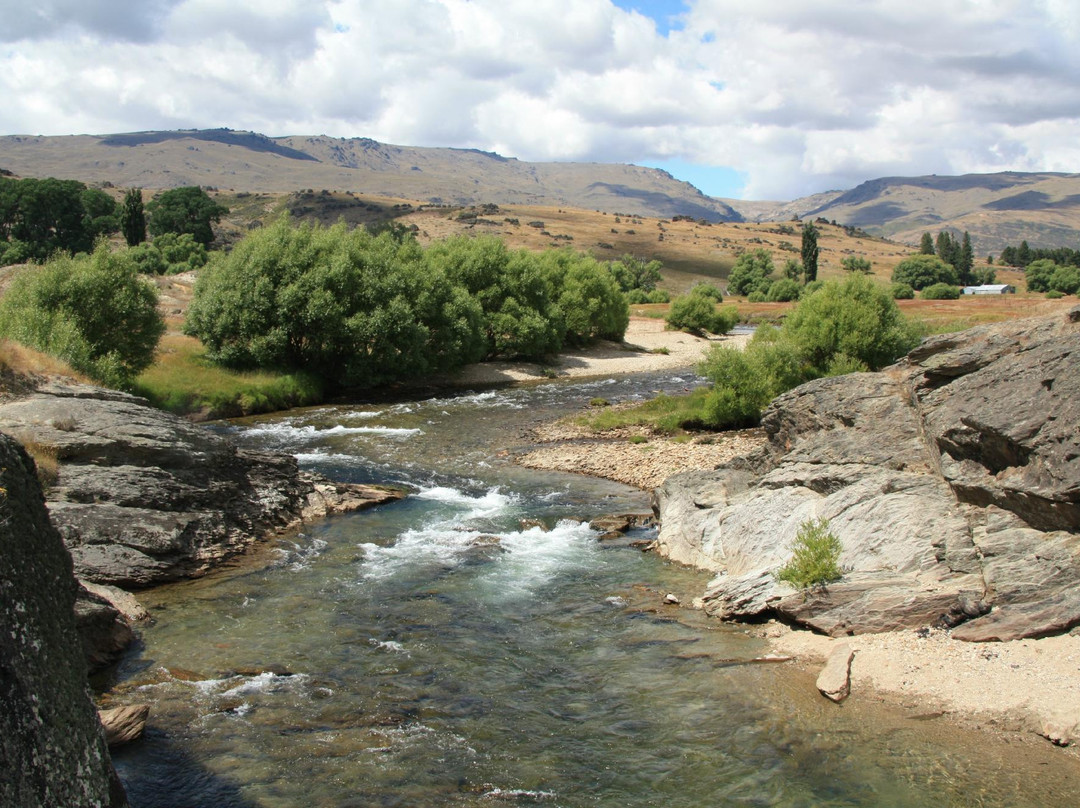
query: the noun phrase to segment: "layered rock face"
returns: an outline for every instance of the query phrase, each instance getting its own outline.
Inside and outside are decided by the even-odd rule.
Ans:
[[[0,804],[14,808],[46,806],[124,806],[128,804],[108,756],[104,736],[88,691],[87,671],[75,625],[74,608],[77,587],[70,558],[57,531],[51,526],[31,461],[13,441],[0,434],[0,590],[0,712]]]
[[[672,477],[655,493],[655,507],[661,519],[660,549],[672,558],[718,572],[702,599],[707,612],[732,619],[772,613],[833,635],[880,631],[931,624],[955,626],[953,637],[977,641],[1037,636],[1063,631],[1080,622],[1080,307],[1064,316],[997,324],[928,340],[899,364],[880,372],[816,380],[776,398],[762,418],[769,442],[764,450],[710,472],[693,472]],[[844,579],[823,589],[804,593],[776,580],[773,573],[786,562],[800,524],[824,517],[843,544]]]
[[[49,493],[48,512],[71,552],[78,578],[100,584],[136,588],[199,574],[271,532],[284,529],[306,517],[347,510],[398,498],[400,493],[371,487],[338,485],[298,470],[294,457],[240,450],[218,435],[148,406],[145,400],[122,393],[81,385],[45,384],[34,394],[0,406],[0,429],[25,442],[32,441],[55,452],[61,464],[58,480]]]

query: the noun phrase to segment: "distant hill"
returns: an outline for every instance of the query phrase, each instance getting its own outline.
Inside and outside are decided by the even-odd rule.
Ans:
[[[834,191],[784,203],[730,203],[749,221],[783,221],[793,216],[820,217],[907,244],[918,244],[922,233],[947,229],[957,234],[969,231],[978,254],[997,253],[1005,246],[1027,240],[1031,246],[1067,246],[1080,250],[1080,178],[1078,174],[1006,172],[955,176],[890,177],[871,180],[847,191]]]
[[[0,167],[21,176],[46,176],[152,189],[194,185],[250,192],[290,192],[304,189],[342,191],[435,204],[464,205],[488,203],[567,207],[661,217],[683,215],[714,222],[743,220],[731,207],[661,170],[622,164],[580,163],[532,163],[472,149],[422,148],[390,145],[364,138],[339,139],[324,136],[271,138],[255,133],[218,129],[131,133],[105,136],[0,137]]]
[[[259,133],[216,129],[142,132],[99,136],[0,136],[0,170],[22,176],[71,178],[98,184],[155,189],[194,185],[248,193],[343,192],[430,205],[464,206],[490,204],[573,209],[667,219],[680,215],[711,222],[787,222],[799,218],[821,218],[910,245],[917,245],[923,232],[970,232],[978,255],[998,254],[1005,245],[1027,240],[1032,247],[1068,246],[1080,250],[1080,174],[1007,172],[985,175],[889,177],[871,180],[849,190],[834,190],[790,201],[751,201],[711,198],[662,170],[623,164],[522,161],[479,150],[396,146],[368,139],[319,136],[268,137]]]

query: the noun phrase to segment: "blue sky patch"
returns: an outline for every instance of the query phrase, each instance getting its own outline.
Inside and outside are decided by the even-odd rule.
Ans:
[[[686,3],[681,0],[613,0],[614,5],[628,11],[633,10],[654,20],[659,34],[666,36],[670,30],[679,30],[682,26],[680,21],[675,18],[686,10]]]

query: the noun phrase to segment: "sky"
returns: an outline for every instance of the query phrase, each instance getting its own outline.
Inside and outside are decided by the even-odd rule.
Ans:
[[[0,0],[0,134],[101,134],[147,130],[227,127],[266,134],[365,137],[400,145],[476,148],[523,160],[616,162],[661,167],[712,196],[783,201],[884,176],[1022,171],[1080,171],[1080,0],[518,0],[33,0]]]

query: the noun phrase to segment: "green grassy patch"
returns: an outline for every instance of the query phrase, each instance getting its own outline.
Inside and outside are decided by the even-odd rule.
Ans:
[[[135,392],[147,398],[157,407],[182,415],[197,413],[208,418],[234,417],[280,410],[317,403],[322,399],[323,391],[318,381],[301,373],[239,372],[219,367],[205,360],[203,345],[194,338],[169,334],[161,342],[155,363],[138,377],[135,384]]]
[[[634,426],[644,426],[659,434],[675,434],[688,429],[701,428],[704,402],[708,392],[707,388],[699,388],[687,395],[677,396],[662,394],[653,399],[632,407],[607,408],[602,411],[581,416],[577,419],[578,423],[598,431]]]

